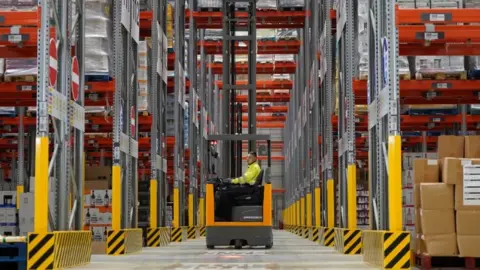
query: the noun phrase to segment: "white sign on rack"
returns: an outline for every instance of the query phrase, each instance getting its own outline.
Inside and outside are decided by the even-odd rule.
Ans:
[[[72,100],[70,102],[71,107],[70,124],[70,125],[79,130],[83,132],[85,131],[85,111],[84,107],[83,107]]]
[[[467,206],[480,206],[480,165],[463,165],[463,175],[464,179],[463,190],[463,204]]]
[[[163,49],[163,54],[164,58],[163,63],[163,74],[162,78],[163,78],[165,84],[167,84],[168,80],[168,39],[166,34],[162,30],[162,35],[163,39],[162,43]]]
[[[185,83],[184,71],[182,66],[178,60],[177,62],[178,68],[178,72],[177,76],[180,76],[180,81],[178,97],[178,102],[183,108],[184,106],[184,102],[183,104],[184,99],[183,94],[184,96],[185,88]]]
[[[198,116],[198,101],[199,99],[195,89],[193,88],[192,87],[193,95],[193,101],[191,107],[192,105],[193,114],[193,118],[192,120],[195,125],[198,129],[199,125]]]
[[[59,120],[64,122],[69,121],[68,116],[68,104],[67,97],[61,93],[55,90],[53,87],[49,87],[48,104],[48,113],[55,118]]]
[[[121,18],[121,22],[136,42],[139,43],[140,39],[139,40],[140,20],[140,0],[122,0]]]

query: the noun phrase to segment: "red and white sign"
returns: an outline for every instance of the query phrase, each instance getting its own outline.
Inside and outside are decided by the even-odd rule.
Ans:
[[[77,101],[79,97],[80,78],[79,73],[79,66],[78,61],[76,56],[75,55],[72,59],[72,72],[71,77],[72,97],[74,101]]]
[[[49,82],[51,87],[55,87],[57,79],[58,67],[58,56],[56,40],[53,37],[51,40],[50,38],[49,49],[49,56],[50,54],[49,61]]]
[[[134,106],[132,106],[130,112],[131,129],[131,136],[133,137],[135,134],[135,113]]]

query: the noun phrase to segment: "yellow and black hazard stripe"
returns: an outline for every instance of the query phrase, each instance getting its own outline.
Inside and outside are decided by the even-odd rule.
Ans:
[[[182,242],[182,228],[180,227],[175,227],[171,229],[171,235],[170,242]]]
[[[384,269],[410,269],[411,252],[410,247],[411,236],[410,232],[385,232],[384,236],[383,249],[384,260],[383,265]]]
[[[92,240],[90,231],[58,231],[54,233],[55,237],[54,260],[54,269],[60,269],[69,268],[77,266],[84,265],[89,263],[91,258],[91,250]]]
[[[42,234],[34,233],[29,233],[27,243],[28,255],[27,269],[54,269],[54,260],[55,240],[54,233],[40,233]]]
[[[147,231],[147,237],[146,241],[147,247],[159,247],[161,242],[160,236],[161,234],[160,228],[148,228]]]
[[[348,255],[352,255],[361,254],[362,246],[362,238],[361,231],[359,230],[344,230],[343,235],[343,253]]]
[[[312,236],[311,240],[314,242],[318,242],[319,240],[319,228],[317,227],[313,227],[312,230]]]
[[[304,227],[303,230],[303,238],[308,239],[309,237],[309,232],[310,228],[308,227]]]
[[[322,240],[323,245],[329,247],[333,247],[334,245],[334,239],[335,237],[334,228],[325,228],[324,234],[323,237],[323,242]]]
[[[205,226],[201,226],[200,229],[200,235],[201,237],[205,237],[206,235],[206,227]]]
[[[125,232],[122,230],[109,230],[107,234],[107,255],[121,255],[125,254]]]
[[[192,227],[188,227],[187,232],[187,239],[196,239],[196,227],[194,226]]]

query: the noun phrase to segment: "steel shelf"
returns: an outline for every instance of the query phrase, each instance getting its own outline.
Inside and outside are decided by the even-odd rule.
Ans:
[[[283,62],[277,61],[274,63],[261,63],[257,62],[256,66],[256,70],[257,74],[291,74],[295,73],[296,67],[297,66],[295,62],[281,61]],[[237,63],[235,69],[237,74],[248,74],[249,66],[248,68],[248,63]],[[223,63],[212,63],[207,65],[208,68],[212,68],[214,74],[223,74]]]

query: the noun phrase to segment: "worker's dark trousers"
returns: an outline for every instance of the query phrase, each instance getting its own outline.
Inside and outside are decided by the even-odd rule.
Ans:
[[[226,221],[232,221],[232,207],[235,206],[235,202],[234,198],[242,195],[249,194],[252,192],[253,187],[249,186],[232,185],[225,190],[219,190],[220,194],[216,201],[215,206],[215,216],[223,219]]]

